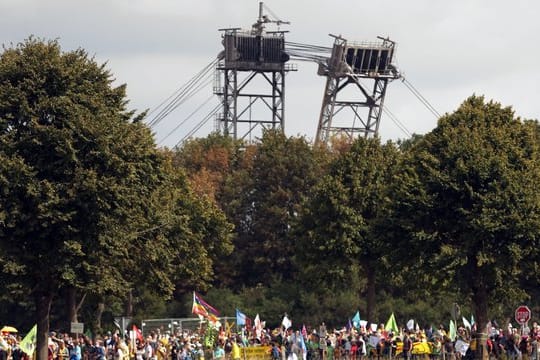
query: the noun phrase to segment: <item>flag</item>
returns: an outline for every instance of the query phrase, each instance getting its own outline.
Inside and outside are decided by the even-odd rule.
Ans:
[[[138,341],[143,342],[144,340],[144,336],[143,338],[142,332],[134,323],[132,327],[135,336]]]
[[[283,318],[282,323],[282,325],[285,329],[286,330],[292,326],[292,322],[287,316],[286,314]]]
[[[243,313],[238,309],[236,309],[236,320],[237,326],[242,326],[246,325],[246,315]]]
[[[360,328],[360,315],[358,310],[352,319],[352,325],[356,328]]]
[[[411,331],[414,329],[414,320],[412,319],[410,319],[407,323],[406,325],[408,330]]]
[[[219,323],[219,318],[215,315],[211,313],[209,313],[207,317],[207,320],[216,327],[218,327],[218,329],[221,325],[220,321]]]
[[[392,313],[386,324],[385,329],[386,331],[390,331],[391,330],[394,334],[398,334],[399,333],[399,329],[396,322],[395,318],[394,313]]]
[[[201,300],[199,296],[198,297],[194,291],[193,294],[193,298],[192,313],[195,314],[200,315],[204,317],[208,317],[208,312],[203,305],[202,305],[200,300]]]
[[[465,328],[468,328],[470,330],[472,327],[470,322],[469,324],[469,321],[464,317],[462,317],[463,325],[464,323]]]
[[[192,313],[207,318],[208,321],[214,325],[216,325],[219,321],[218,317],[220,312],[217,310],[202,299],[203,298],[194,292],[193,293],[193,300]]]
[[[194,292],[194,296],[198,298],[199,304],[200,304],[205,308],[207,312],[216,316],[217,317],[219,317],[220,314],[218,310],[213,307],[203,300],[199,295]]]
[[[368,324],[369,323],[365,320],[360,320],[360,328],[366,328]]]
[[[300,346],[302,350],[302,356],[303,360],[306,360],[307,358],[307,348],[305,342],[304,337],[302,334],[300,337]]]
[[[346,327],[347,332],[350,332],[353,326],[352,321],[351,323],[351,319],[349,319],[347,324]]]
[[[457,335],[456,332],[456,326],[453,320],[450,320],[449,331],[449,338],[453,341],[454,341]]]
[[[32,328],[20,343],[19,345],[20,349],[30,357],[32,357],[36,347],[37,325],[34,325]]]
[[[254,320],[254,324],[256,337],[257,339],[261,339],[263,327],[262,323],[260,319],[259,314],[257,314]]]

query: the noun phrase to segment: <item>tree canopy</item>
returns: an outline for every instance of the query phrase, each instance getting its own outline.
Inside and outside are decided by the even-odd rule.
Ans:
[[[298,236],[297,249],[300,259],[306,267],[319,269],[319,273],[327,273],[319,277],[331,286],[350,284],[357,281],[359,270],[367,278],[367,309],[366,314],[370,319],[374,314],[376,277],[377,269],[382,269],[382,260],[388,248],[379,226],[387,216],[387,211],[389,204],[389,188],[395,172],[399,154],[396,146],[391,143],[382,145],[378,138],[368,139],[358,138],[349,150],[338,157],[331,163],[329,173],[319,182],[302,208],[300,220],[296,229]]]
[[[534,122],[525,122],[515,117],[511,108],[504,108],[498,103],[485,101],[483,97],[471,96],[454,113],[445,115],[439,122],[438,126],[411,147],[410,155],[404,163],[394,202],[396,221],[412,236],[403,238],[399,248],[408,247],[412,266],[429,274],[433,285],[442,288],[450,287],[473,303],[478,323],[484,327],[490,317],[490,309],[502,301],[510,308],[526,298],[519,280],[535,269],[540,239],[540,195],[537,190],[540,179],[538,129]]]
[[[174,173],[165,154],[156,147],[150,130],[126,109],[125,86],[114,87],[111,73],[81,50],[62,52],[57,42],[31,38],[16,46],[5,49],[0,58],[0,238],[0,265],[3,271],[0,280],[7,288],[33,298],[37,313],[39,358],[46,358],[50,306],[59,290],[68,287],[95,293],[125,293],[136,280],[155,284],[165,296],[174,290],[174,265],[183,265],[185,258],[179,258],[178,250],[184,249],[203,272],[184,265],[180,274],[196,285],[198,279],[209,280],[212,257],[201,251],[216,251],[216,256],[230,251],[228,236],[230,229],[219,211],[193,195]],[[173,195],[165,193],[165,189],[174,190]]]

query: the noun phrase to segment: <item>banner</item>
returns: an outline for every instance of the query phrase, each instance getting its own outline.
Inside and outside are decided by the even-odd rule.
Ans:
[[[241,350],[241,358],[247,360],[266,360],[270,358],[271,350],[271,346],[257,346],[255,347],[242,347]]]

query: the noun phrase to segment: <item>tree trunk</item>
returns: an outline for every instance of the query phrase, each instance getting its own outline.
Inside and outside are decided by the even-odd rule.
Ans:
[[[37,320],[36,347],[36,360],[48,360],[48,345],[49,323],[49,318],[53,295],[49,293],[40,293],[36,295],[35,300]]]
[[[102,317],[105,307],[105,303],[100,299],[97,305],[97,307],[95,315],[95,327],[94,329],[96,333],[101,333],[102,327]]]
[[[125,311],[126,317],[132,317],[133,313],[133,298],[132,289],[129,289],[128,292],[128,297],[126,303],[126,307]],[[124,328],[123,330],[125,330]]]
[[[475,268],[472,287],[473,293],[473,307],[476,319],[477,335],[476,333],[477,341],[477,350],[475,354],[477,359],[487,360],[489,356],[487,349],[487,341],[488,331],[486,327],[488,323],[488,297],[487,290],[480,270],[476,266]]]
[[[367,281],[367,294],[366,298],[367,298],[366,320],[373,321],[374,317],[375,305],[376,279],[376,275],[375,268],[369,264],[365,264],[364,267],[366,273]]]
[[[66,293],[68,312],[68,320],[67,318],[68,326],[68,330],[70,327],[70,323],[73,322],[78,323],[77,302],[76,295],[77,297],[77,292],[75,287],[70,287],[66,289]]]

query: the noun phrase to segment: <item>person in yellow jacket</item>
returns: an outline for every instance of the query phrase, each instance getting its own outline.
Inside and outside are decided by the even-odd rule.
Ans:
[[[121,353],[119,353],[119,360],[130,360],[130,354],[129,347],[125,341],[124,340],[120,340],[118,347],[121,351]]]
[[[168,354],[166,346],[167,342],[168,343],[167,339],[164,338],[159,341],[157,346],[156,353],[157,360],[165,360],[168,358]]]
[[[241,354],[240,347],[238,344],[236,339],[233,339],[231,355],[233,360],[240,360],[241,358]]]

